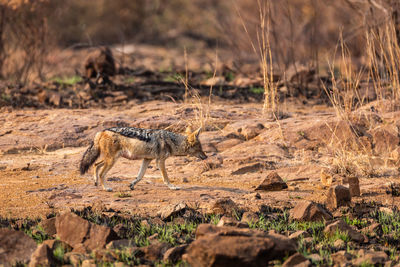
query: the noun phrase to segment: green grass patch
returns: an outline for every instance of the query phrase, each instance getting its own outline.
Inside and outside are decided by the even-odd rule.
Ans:
[[[119,192],[115,194],[116,197],[121,198],[128,198],[132,196],[130,193],[124,192]]]
[[[175,74],[171,74],[167,76],[163,79],[163,81],[168,82],[179,82],[183,80],[184,80],[184,78],[181,74],[177,73],[173,73]]]
[[[124,83],[131,84],[135,82],[135,77],[128,77],[124,79]]]
[[[264,92],[264,88],[260,87],[252,87],[248,90],[252,93],[257,94],[263,94]]]
[[[75,76],[65,77],[67,76],[61,77],[53,77],[51,80],[56,83],[63,85],[74,85],[82,81],[82,77],[81,77],[77,75],[73,75]]]

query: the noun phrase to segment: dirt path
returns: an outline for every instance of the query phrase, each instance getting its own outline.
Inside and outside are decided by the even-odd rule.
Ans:
[[[192,158],[168,158],[167,169],[173,183],[183,187],[178,191],[169,190],[162,182],[160,173],[153,161],[144,179],[131,191],[128,185],[136,176],[141,162],[120,159],[108,175],[108,183],[115,191],[105,192],[94,186],[91,173],[81,176],[76,168],[87,143],[98,130],[117,125],[130,125],[151,128],[167,128],[178,131],[183,129],[188,122],[196,122],[198,111],[195,107],[156,101],[126,109],[100,110],[34,110],[14,111],[0,115],[4,121],[0,134],[0,147],[3,154],[0,159],[0,217],[31,217],[44,216],[50,212],[96,204],[111,210],[144,216],[155,216],[162,206],[182,201],[205,212],[214,199],[229,197],[245,209],[257,211],[262,204],[277,207],[291,207],[299,200],[308,199],[323,203],[326,190],[320,185],[320,172],[332,159],[331,155],[322,153],[313,148],[313,140],[302,140],[301,133],[319,121],[329,120],[334,115],[329,109],[317,106],[312,109],[294,105],[279,122],[262,116],[261,105],[253,104],[234,105],[226,101],[212,105],[207,130],[200,135],[204,149],[210,158],[206,163]],[[388,198],[385,192],[388,183],[397,181],[397,172],[382,177],[360,178],[362,197],[355,201],[380,201],[386,205],[391,205],[395,198]],[[274,169],[288,183],[289,189],[277,192],[259,192],[262,198],[256,199],[254,189]]]

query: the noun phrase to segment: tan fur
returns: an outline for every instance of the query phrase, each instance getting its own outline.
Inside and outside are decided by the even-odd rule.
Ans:
[[[162,130],[156,130],[153,135],[153,139],[144,141],[136,138],[127,137],[121,134],[107,130],[96,133],[93,143],[93,147],[89,147],[82,159],[82,163],[86,154],[91,154],[90,149],[94,150],[96,149],[100,150],[99,159],[94,165],[94,177],[95,185],[100,184],[106,192],[113,190],[105,185],[105,177],[120,156],[133,160],[138,159],[143,159],[137,178],[130,184],[132,191],[136,183],[142,179],[151,160],[156,159],[157,163],[159,167],[165,184],[171,189],[180,189],[170,183],[165,166],[165,160],[170,156],[179,156],[192,155],[204,159],[207,157],[204,153],[198,138],[200,133],[200,128],[194,132],[188,130],[185,136]],[[87,160],[90,166],[92,162]]]

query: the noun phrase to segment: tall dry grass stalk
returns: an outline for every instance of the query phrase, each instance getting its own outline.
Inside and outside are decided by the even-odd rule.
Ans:
[[[185,48],[184,52],[185,62],[185,77],[179,77],[178,81],[184,85],[185,89],[183,105],[182,108],[192,108],[194,111],[194,117],[189,119],[182,119],[183,124],[192,126],[193,128],[198,127],[202,127],[204,131],[208,126],[213,124],[211,116],[212,104],[212,99],[213,85],[210,85],[209,94],[206,102],[201,97],[198,91],[189,84],[188,75],[189,65],[188,67],[187,52]],[[217,73],[218,59],[218,50],[216,50],[215,58],[215,62],[213,74],[212,79],[215,79]]]
[[[341,63],[339,68],[335,65],[335,60],[330,64],[330,69],[332,88],[324,88],[336,112],[338,118],[347,123],[353,134],[346,140],[342,140],[335,138],[336,134],[336,129],[331,129],[333,138],[327,146],[333,153],[334,158],[331,164],[332,168],[344,175],[352,175],[373,176],[386,173],[393,173],[393,167],[388,166],[388,162],[394,162],[391,151],[382,152],[378,155],[374,152],[372,147],[367,144],[371,141],[364,143],[357,129],[360,118],[366,119],[363,123],[364,130],[369,132],[380,126],[375,124],[367,118],[373,118],[367,115],[363,116],[363,112],[371,112],[368,110],[358,109],[368,102],[360,93],[360,84],[362,80],[373,84],[378,100],[375,105],[379,105],[380,100],[390,100],[393,106],[400,98],[400,79],[399,66],[400,50],[399,41],[396,36],[396,30],[393,21],[389,21],[377,28],[371,29],[366,32],[366,41],[367,71],[363,70],[355,71],[352,62],[352,58],[342,38],[337,48],[341,50],[340,58],[334,58]],[[378,167],[375,162],[383,160],[384,164]],[[364,136],[364,140],[369,139]]]
[[[341,35],[340,34],[339,42],[333,55],[333,60],[328,63],[331,80],[331,85],[330,89],[323,85],[323,88],[333,107],[339,120],[336,126],[332,127],[328,121],[326,124],[332,134],[330,141],[326,143],[326,147],[333,153],[333,158],[330,164],[333,172],[346,176],[358,175],[367,176],[372,176],[375,172],[374,167],[371,160],[373,156],[370,149],[362,142],[360,142],[359,136],[356,125],[354,123],[354,116],[353,111],[360,107],[364,104],[364,100],[360,94],[359,89],[363,74],[363,70],[356,71],[353,64],[351,55]],[[350,134],[345,141],[339,135],[337,127],[340,125],[340,121],[344,122],[350,128]],[[340,55],[336,56],[339,49]]]
[[[265,1],[259,0],[257,1],[259,8],[260,31],[257,31],[257,36],[259,48],[259,52],[261,59],[261,65],[263,80],[264,94],[263,112],[269,111],[275,113],[278,107],[278,103],[277,87],[273,81],[273,66],[271,49],[270,42],[270,18],[270,1]]]
[[[255,54],[259,57],[263,80],[264,95],[263,108],[263,113],[271,114],[275,117],[279,110],[279,100],[277,92],[278,87],[277,86],[273,79],[273,62],[270,39],[271,23],[270,19],[271,17],[271,5],[270,0],[257,0],[257,2],[259,13],[259,24],[257,28],[257,45],[253,42],[246,25],[237,6],[236,10],[244,30],[247,35]]]
[[[364,99],[360,96],[359,87],[363,74],[363,70],[356,71],[353,66],[351,54],[345,44],[341,35],[337,46],[334,53],[333,60],[329,63],[328,63],[332,86],[328,89],[324,84],[323,88],[336,112],[337,116],[346,121],[350,121],[351,115],[354,110],[364,104]],[[337,58],[336,56],[338,48],[340,51],[340,66],[336,65]]]
[[[377,96],[379,100],[386,99],[390,99],[397,102],[400,98],[400,75],[399,71],[400,65],[400,50],[399,41],[396,35],[396,27],[393,21],[390,20],[380,27],[372,29],[366,32],[367,46],[367,60],[370,73],[370,78],[374,85]]]

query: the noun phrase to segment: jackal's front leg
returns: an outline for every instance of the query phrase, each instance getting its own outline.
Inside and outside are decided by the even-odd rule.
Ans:
[[[166,169],[165,168],[165,159],[160,159],[159,162],[159,167],[161,171],[161,173],[163,177],[164,182],[170,189],[174,190],[178,190],[181,188],[174,185],[170,183],[167,173]]]
[[[133,190],[134,190],[134,186],[142,179],[150,162],[151,162],[151,159],[143,159],[143,161],[138,174],[136,179],[132,181],[132,183],[130,185],[130,189]]]

